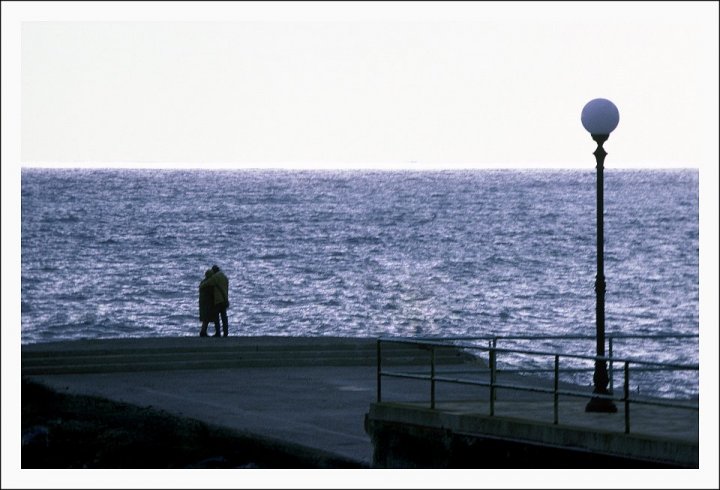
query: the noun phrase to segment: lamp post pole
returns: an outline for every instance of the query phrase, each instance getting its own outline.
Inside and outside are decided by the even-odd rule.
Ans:
[[[596,357],[605,358],[605,299],[606,285],[604,271],[604,161],[607,154],[603,147],[604,142],[608,139],[611,131],[616,127],[619,120],[619,113],[613,103],[605,99],[594,99],[585,106],[582,113],[582,123],[591,134],[592,139],[598,144],[594,153],[597,165],[596,191],[597,227],[596,245],[597,249],[597,272],[595,281],[596,303]],[[596,359],[594,369],[593,381],[594,385],[593,396],[586,406],[586,412],[602,412],[613,413],[618,411],[612,400],[604,397],[610,394],[607,387],[609,379],[607,368],[607,361],[603,359]]]

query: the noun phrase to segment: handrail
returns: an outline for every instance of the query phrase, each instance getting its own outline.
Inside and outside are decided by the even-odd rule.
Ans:
[[[486,351],[494,351],[503,353],[514,353],[543,356],[555,356],[558,352],[540,351],[521,349],[508,349],[493,347],[486,347],[473,345],[455,344],[444,344],[428,341],[421,339],[396,338],[390,337],[381,337],[378,339],[385,342],[404,343],[422,345],[434,345],[444,347],[451,347],[471,349]],[[579,354],[561,353],[561,357],[589,360],[602,361],[629,362],[639,364],[667,367],[677,370],[696,370],[700,367],[696,365],[667,363],[630,358],[623,358],[603,356],[596,356]]]
[[[479,340],[506,339],[531,340],[544,339],[584,339],[595,340],[596,336],[590,335],[573,334],[571,335],[495,335],[473,336],[436,336],[414,337],[412,339],[421,340]],[[631,334],[605,333],[606,338],[610,337],[619,338],[651,339],[674,338],[690,338],[699,337],[699,334],[655,334],[651,335],[647,334]],[[384,337],[390,339],[403,337]]]
[[[383,376],[402,378],[425,379],[430,381],[430,409],[436,409],[436,382],[442,382],[490,387],[489,406],[490,416],[495,416],[495,401],[497,388],[553,394],[553,423],[558,425],[559,395],[600,398],[624,403],[625,417],[625,433],[630,433],[630,403],[699,410],[699,404],[678,403],[659,399],[649,399],[631,398],[629,384],[631,364],[651,366],[653,370],[690,370],[699,371],[699,365],[691,364],[667,363],[629,358],[620,358],[609,356],[596,356],[521,349],[511,349],[449,343],[454,338],[443,338],[441,342],[425,338],[379,337],[377,341],[377,402],[381,403],[381,381]],[[618,362],[623,363],[624,382],[623,396],[619,398],[615,397],[611,389],[608,394],[588,393],[570,390],[559,389],[560,357],[586,360]],[[553,388],[497,383],[497,355],[510,353],[538,356],[552,356],[554,360]],[[457,378],[450,378],[436,375],[435,349],[447,347],[478,350],[489,353],[489,367],[490,375],[489,382]],[[381,346],[382,342],[408,344],[430,349],[430,374],[404,373],[383,370],[381,362],[382,354]],[[677,334],[664,336],[625,336],[639,338],[659,338],[696,337],[696,335]],[[500,337],[473,337],[472,340],[493,340]],[[561,336],[552,338],[566,338],[579,336]],[[546,336],[538,337],[531,338],[551,338]],[[529,336],[512,336],[516,338]],[[583,335],[581,338],[592,338]]]
[[[482,336],[474,337],[470,336],[452,337],[456,340],[464,339],[467,340],[487,340],[492,342],[492,346],[496,348],[498,340],[592,340],[596,340],[596,336],[590,335],[573,334],[571,335],[504,335]],[[699,338],[699,334],[655,334],[651,335],[645,334],[627,334],[608,332],[605,336],[607,343],[608,357],[613,358],[613,343],[614,339],[650,339],[657,340],[668,339]],[[614,384],[614,361],[610,359],[608,363],[609,389],[612,393]],[[541,372],[541,370],[536,369],[535,372]],[[432,339],[432,337],[424,337],[427,339]],[[567,368],[564,372],[568,372]]]

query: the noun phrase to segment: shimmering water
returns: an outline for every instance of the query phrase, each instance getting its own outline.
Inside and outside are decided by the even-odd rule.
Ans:
[[[61,170],[22,169],[22,343],[68,339],[198,335],[197,316],[197,286],[205,270],[216,262],[230,278],[230,335],[283,335],[412,336],[560,334],[595,335],[595,171],[320,172],[300,171]],[[605,221],[606,327],[609,334],[698,334],[698,171],[605,171]],[[664,342],[628,341],[615,345],[615,355],[697,364],[698,340],[673,340]],[[593,341],[553,343],[541,345],[593,355]],[[683,380],[683,391],[697,393],[697,374]]]

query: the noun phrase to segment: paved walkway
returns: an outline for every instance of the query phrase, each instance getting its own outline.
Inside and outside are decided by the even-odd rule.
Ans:
[[[367,466],[371,465],[373,448],[364,428],[364,416],[375,396],[375,368],[357,365],[357,367],[303,367],[152,371],[148,372],[84,374],[40,375],[29,377],[62,392],[99,396],[113,400],[164,410],[175,415],[193,418],[207,423],[226,427],[261,437],[299,444],[314,449],[332,453]]]
[[[365,347],[347,350],[348,340],[341,342],[346,348],[341,360],[335,357],[336,348],[328,338],[317,343],[323,346],[325,354],[317,354],[317,362],[325,365],[272,366],[268,357],[260,364],[264,367],[250,367],[259,361],[247,355],[247,366],[221,367],[211,364],[204,368],[159,370],[157,364],[151,370],[142,370],[136,365],[133,371],[93,372],[59,374],[25,373],[28,378],[45,384],[60,392],[99,396],[113,400],[164,410],[175,415],[188,417],[260,437],[291,443],[342,457],[365,466],[371,466],[373,447],[364,428],[365,415],[376,400],[377,374],[373,359],[368,359],[368,352],[374,352],[372,339],[358,339],[356,343]],[[654,437],[670,438],[698,444],[698,411],[649,407],[633,408],[631,423],[632,431],[646,432]],[[23,352],[50,356],[70,352],[73,360],[79,351],[88,350],[101,353],[122,366],[122,355],[137,357],[139,350],[147,350],[155,344],[167,346],[167,341],[128,339],[121,341],[82,342],[23,347]],[[495,409],[496,416],[514,417],[552,422],[552,396],[500,392]],[[487,390],[442,383],[437,390],[438,409],[456,413],[488,414]],[[559,424],[623,432],[624,419],[621,405],[617,414],[587,414],[583,409],[585,401],[561,401]],[[250,340],[184,338],[170,343],[178,345],[175,357],[209,356],[229,355],[229,347],[234,343],[246,349]],[[429,399],[428,381],[382,378],[383,401],[428,403]],[[273,354],[280,364],[292,364],[291,357],[301,350],[308,353],[307,343],[287,351],[287,345],[294,345],[301,341],[286,338],[256,342],[251,350],[256,353],[269,346],[284,346]],[[202,346],[202,353],[192,354],[187,346]],[[245,356],[244,352],[236,351],[234,358]],[[456,370],[464,366],[449,366],[447,370]],[[23,370],[32,363],[23,360]],[[169,355],[164,352],[155,356],[165,358]],[[469,369],[479,369],[483,366],[473,365]]]

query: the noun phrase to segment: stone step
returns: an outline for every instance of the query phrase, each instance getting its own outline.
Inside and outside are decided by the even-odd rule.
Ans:
[[[339,361],[359,359],[376,361],[376,352],[372,350],[351,352],[334,350],[312,351],[288,351],[276,352],[263,350],[257,351],[228,350],[224,351],[191,352],[157,351],[122,353],[115,352],[84,354],[50,354],[44,355],[22,356],[22,365],[45,366],[60,364],[72,364],[102,360],[106,362],[125,362],[130,363],[154,361],[165,362],[195,360],[219,360],[296,359],[310,358],[311,359]],[[406,361],[410,359],[416,359],[421,362],[428,363],[429,359],[427,353],[409,350],[390,352],[383,352],[383,363],[390,363]],[[435,359],[437,363],[445,363],[463,359],[459,352],[436,352]]]
[[[55,343],[23,346],[21,355],[22,375],[157,370],[210,369],[249,367],[314,366],[373,366],[377,364],[376,340],[368,339],[260,337],[261,338],[219,339],[186,338],[179,342],[175,339],[164,343],[155,339],[149,342],[144,339],[127,339],[95,341],[64,342],[62,347]],[[429,365],[430,356],[428,351],[400,344],[387,344],[382,349],[383,365]],[[436,364],[461,364],[469,357],[458,349],[446,348],[437,350],[435,357]]]
[[[22,375],[59,374],[87,373],[151,371],[166,370],[187,370],[274,367],[311,367],[372,366],[376,364],[374,359],[348,358],[337,360],[324,358],[308,357],[309,358],[267,359],[243,359],[235,360],[231,359],[215,360],[210,359],[167,362],[153,361],[149,362],[115,363],[88,363],[43,365],[45,366],[33,365],[23,366]],[[397,364],[408,365],[427,365],[427,361],[414,358],[398,359]]]

